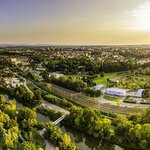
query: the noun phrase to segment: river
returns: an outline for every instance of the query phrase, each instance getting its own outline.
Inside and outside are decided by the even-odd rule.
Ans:
[[[60,125],[60,126],[64,132],[65,131],[68,135],[69,134],[73,142],[78,146],[80,150],[127,150],[129,149],[125,149],[113,144],[111,144],[107,142],[102,141],[87,134],[85,134],[73,128],[65,126]],[[37,113],[37,119],[39,122],[43,122],[45,123],[49,121],[50,121],[49,117],[47,117],[39,113]],[[23,105],[17,102],[16,103],[17,108],[19,108],[23,106]],[[5,94],[4,96],[8,102],[9,98],[7,94]]]

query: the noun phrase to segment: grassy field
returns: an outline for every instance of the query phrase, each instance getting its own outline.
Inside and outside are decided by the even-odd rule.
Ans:
[[[101,77],[99,74],[98,77],[93,80],[96,84],[102,84],[106,86],[104,87],[109,87],[112,83],[106,80],[109,79],[114,79],[119,77],[118,73],[106,73],[104,77]]]
[[[121,99],[121,97],[114,97],[106,95],[103,97],[103,98],[107,100],[112,101],[119,102]]]
[[[109,79],[114,79],[122,77],[122,74],[120,74],[116,72],[114,73],[105,73],[105,76],[103,77],[100,76],[100,74],[97,74],[97,77],[92,80],[97,84],[102,84],[106,87],[108,87],[112,85],[113,83],[106,80]],[[80,75],[66,75],[69,77],[73,77],[77,78],[78,77],[82,77],[83,75],[83,74]],[[87,74],[84,74],[84,76],[85,75]]]

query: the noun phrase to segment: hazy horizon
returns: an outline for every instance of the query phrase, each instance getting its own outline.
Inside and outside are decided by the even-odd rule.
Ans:
[[[24,1],[16,0],[11,1],[9,0],[1,0],[0,3],[0,44],[34,44],[57,45],[145,45],[150,44],[150,1],[146,0],[113,0],[94,0],[96,1],[88,0],[46,0],[43,1],[39,0],[28,0]]]

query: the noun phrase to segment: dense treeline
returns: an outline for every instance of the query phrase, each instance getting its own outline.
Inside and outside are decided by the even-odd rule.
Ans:
[[[69,136],[61,130],[61,128],[55,125],[54,125],[50,122],[46,124],[46,130],[44,134],[45,138],[49,140],[55,145],[59,146],[59,149],[62,150],[78,150],[78,149],[75,145],[71,143],[71,140],[70,136]]]
[[[68,108],[72,107],[73,105],[73,104],[65,99],[64,98],[60,99],[54,96],[49,94],[47,95],[43,94],[42,96],[44,97],[42,98],[49,102],[53,104],[55,104],[59,106],[67,109]]]
[[[8,60],[4,58],[0,58],[0,62],[1,66],[0,64],[0,69],[4,69],[8,67],[11,67],[12,65],[12,63]]]
[[[50,82],[54,83],[55,84],[63,87],[77,92],[81,92],[85,93],[85,94],[90,96],[93,97],[97,97],[101,95],[101,91],[99,90],[95,90],[89,87],[88,87],[87,83],[86,83],[81,80],[74,78],[69,78],[65,76],[60,77],[58,78],[54,76],[51,76],[50,78]]]
[[[150,89],[145,89],[144,91],[143,89],[142,96],[144,98],[150,98]]]
[[[119,145],[131,147],[138,149],[149,149],[150,145],[150,126],[149,122],[147,122],[150,116],[149,114],[150,108],[147,112],[143,117],[138,115],[132,115],[128,118],[125,116],[119,115],[113,120],[107,119],[97,115],[92,109],[88,108],[83,109],[78,107],[72,107],[70,110],[70,114],[66,120],[65,122],[66,124],[84,132],[94,136],[94,137],[102,139]]]
[[[41,148],[41,144],[38,143],[40,143],[37,139],[36,143],[34,142],[31,143],[31,141],[29,138],[25,140],[29,141],[27,142],[22,142],[20,138],[21,133],[25,131],[28,132],[29,129],[37,124],[36,115],[35,111],[28,108],[23,107],[19,109],[16,108],[16,103],[15,105],[14,101],[9,101],[7,102],[3,95],[0,95],[0,149],[22,150],[25,150],[25,146],[27,148],[28,146],[28,150],[44,150],[44,144]],[[30,147],[31,145],[32,149]]]
[[[40,104],[40,99],[41,101],[40,96],[40,94],[39,89],[37,92],[33,93],[30,92],[26,90],[24,86],[20,86],[20,87],[13,88],[11,91],[10,95],[13,97],[14,97],[20,102],[30,107],[34,107],[39,104]]]
[[[16,100],[25,105],[31,107],[35,107],[35,106],[40,104],[41,102],[42,97],[41,96],[41,91],[39,90],[38,89],[33,91],[33,93],[30,92],[26,90],[26,88],[22,85],[18,87],[14,88],[10,87],[7,87],[7,85],[3,83],[1,84],[0,85],[0,90],[4,92],[4,91],[10,95],[11,97],[16,98]]]
[[[133,71],[135,75],[136,74],[149,75],[150,75],[150,67],[149,66],[147,67],[141,68]],[[149,63],[149,65],[150,65],[150,64]]]
[[[91,60],[91,59],[87,57],[77,58],[64,58],[66,59],[58,58],[57,57],[52,59],[47,62],[45,62],[45,65],[48,70],[52,72],[55,71],[61,71],[65,74],[77,74],[79,72],[91,72],[95,73],[106,72],[116,72],[128,70],[134,69],[138,67],[138,64],[135,62],[130,61],[124,62],[126,61],[121,61],[117,60],[112,62],[113,61],[106,60],[102,62],[101,61]]]
[[[48,107],[41,106],[37,108],[37,112],[38,112],[44,115],[49,117],[51,120],[51,121],[55,121],[56,120],[64,114],[53,109],[48,108]]]
[[[135,91],[141,88],[142,88],[142,89],[147,87],[148,81],[147,83],[147,79],[146,79],[140,75],[135,75],[137,76],[132,75],[128,75],[126,76],[120,80],[118,84],[117,83],[117,87],[125,89],[131,89]]]
[[[3,95],[0,95],[0,149],[24,150],[44,150],[45,148],[45,143],[43,138],[38,132],[39,127],[42,129],[46,127],[45,137],[53,143],[54,145],[59,147],[59,149],[64,150],[68,149],[69,150],[75,150],[78,148],[71,142],[71,138],[61,130],[61,128],[57,126],[52,124],[51,122],[46,124],[46,126],[42,123],[38,123],[36,113],[36,109],[31,109],[27,107],[16,108],[16,103],[15,105],[14,101],[9,101],[7,102]],[[49,111],[53,117],[56,113],[52,111],[46,110],[47,114]],[[22,142],[22,138],[23,136],[24,140]],[[60,115],[57,112],[58,116]]]

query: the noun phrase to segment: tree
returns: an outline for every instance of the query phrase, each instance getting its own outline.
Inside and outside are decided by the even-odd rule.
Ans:
[[[52,86],[49,82],[48,84],[47,82],[46,87],[51,91]]]
[[[27,128],[31,126],[33,126],[37,124],[36,116],[36,112],[35,111],[31,109],[26,107],[23,107],[19,109],[18,112],[18,122],[20,122],[20,123],[23,128]]]
[[[6,101],[5,97],[2,95],[0,95],[0,104],[7,102]]]
[[[20,143],[19,150],[44,150],[41,148],[37,148],[35,144],[31,142],[25,141],[21,144]]]
[[[144,91],[143,89],[142,96],[144,98],[150,98],[150,89],[145,89]]]
[[[103,71],[100,75],[102,77],[106,76],[105,75]]]

